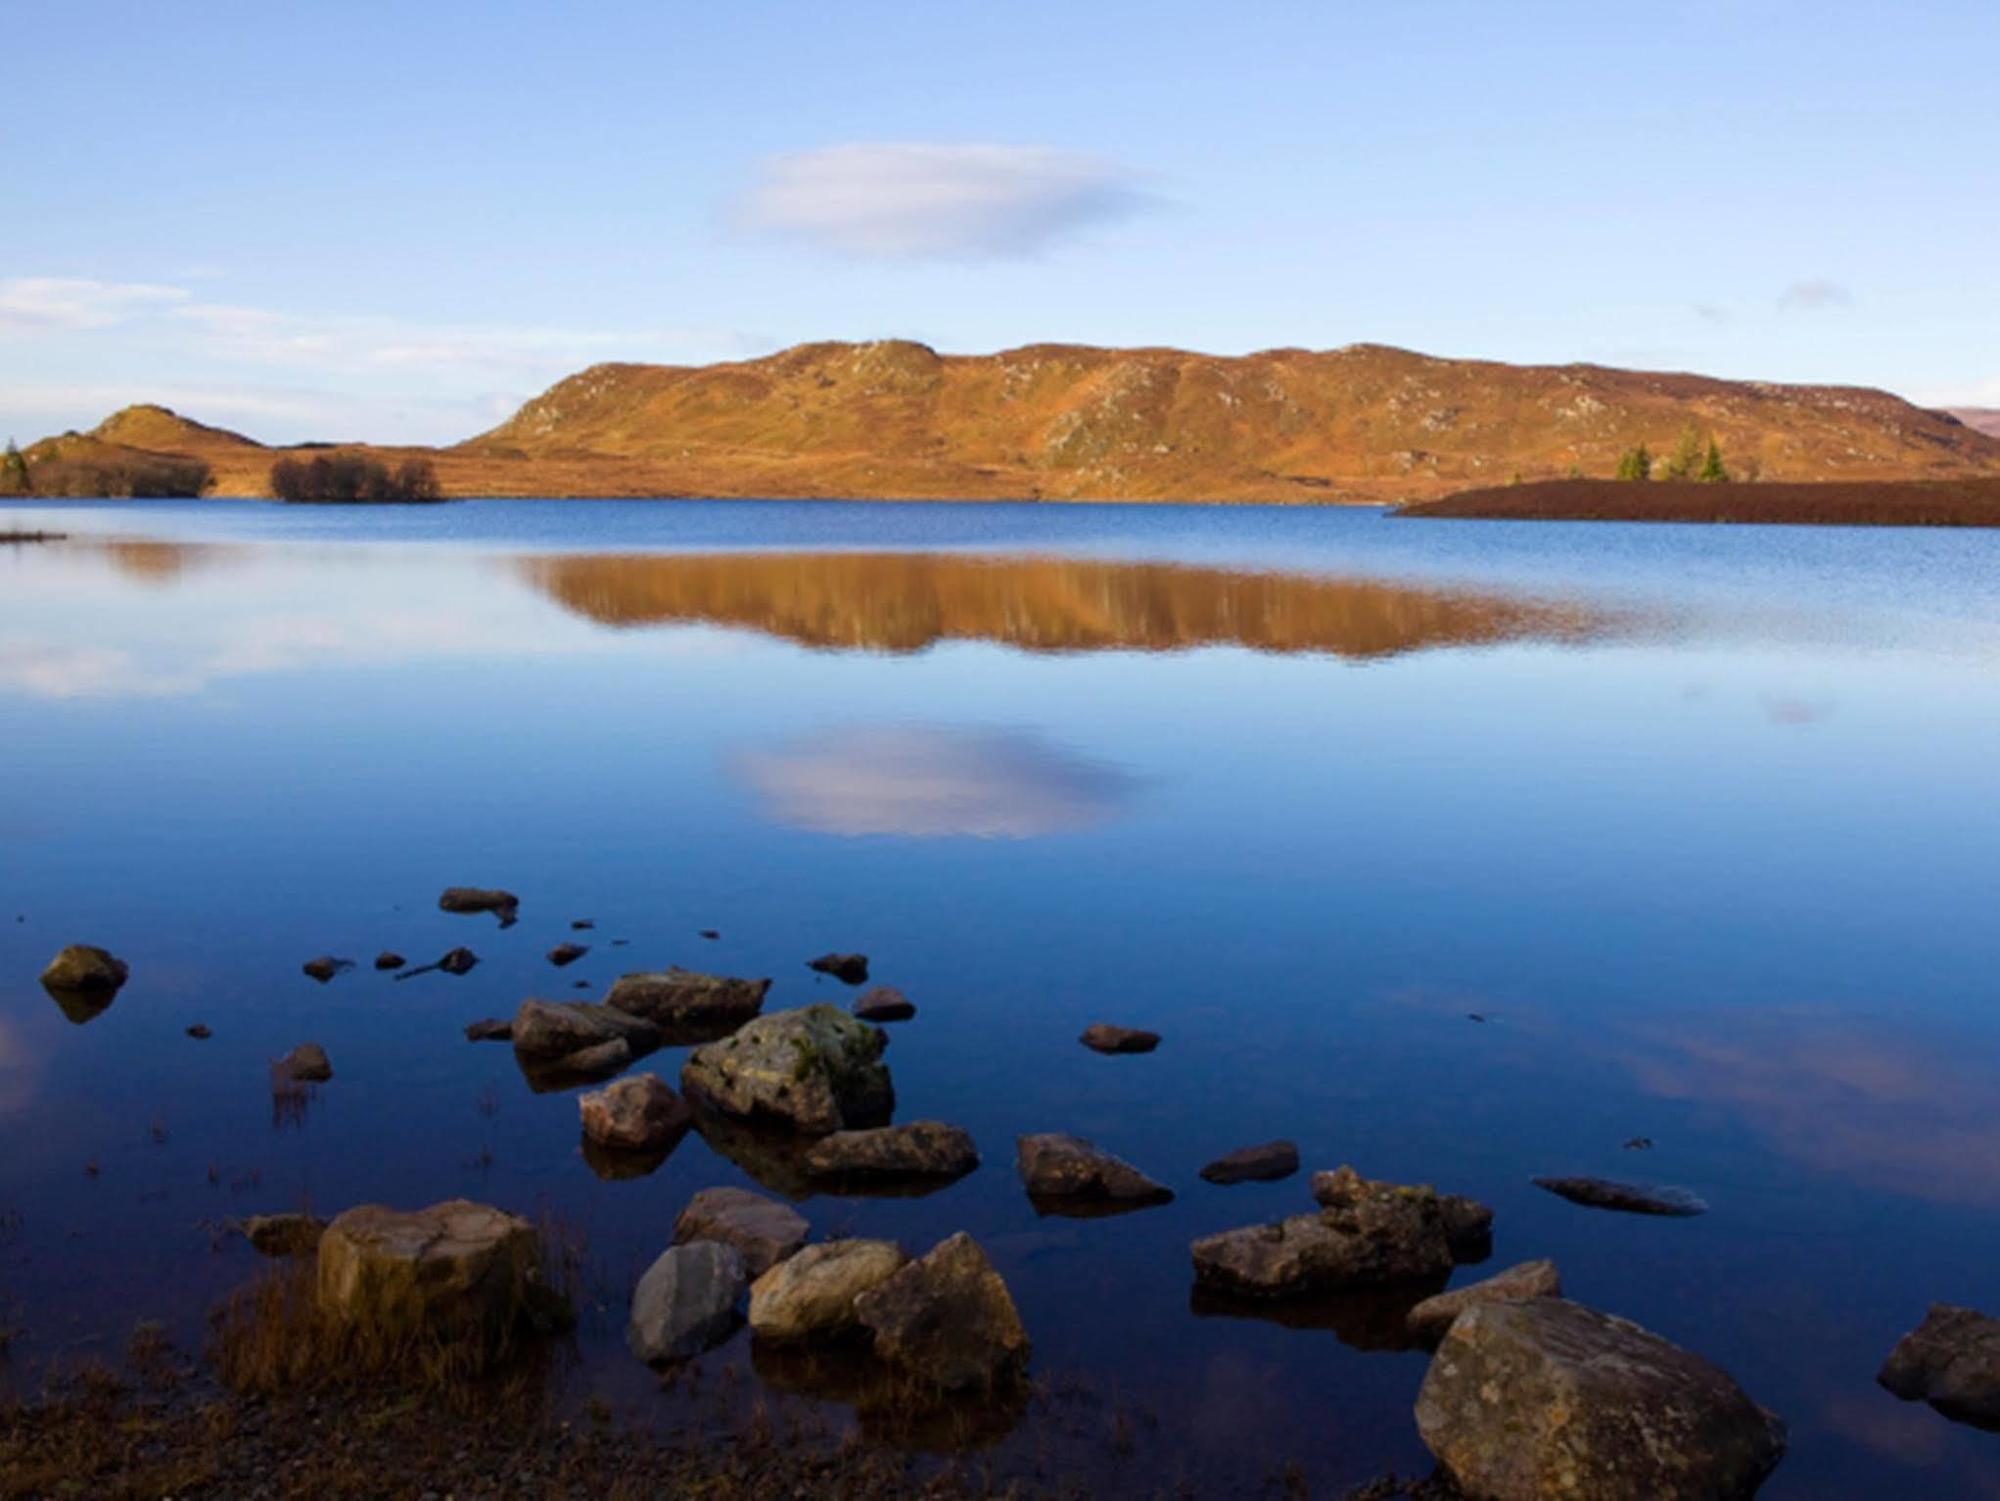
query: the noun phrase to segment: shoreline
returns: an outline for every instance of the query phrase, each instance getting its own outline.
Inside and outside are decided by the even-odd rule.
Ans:
[[[1881,482],[1722,482],[1565,479],[1469,490],[1434,500],[1408,503],[1389,512],[1396,519],[1420,519],[1879,527],[2000,527],[2000,477],[1967,479]]]

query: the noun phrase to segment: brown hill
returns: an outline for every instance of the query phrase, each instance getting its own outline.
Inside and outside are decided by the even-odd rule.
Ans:
[[[1946,480],[1745,484],[1678,481],[1559,480],[1475,489],[1406,507],[1396,514],[1411,517],[1495,520],[1630,521],[1893,526],[2000,526],[2000,475]]]
[[[1582,365],[1530,366],[1436,358],[1375,345],[1217,357],[1174,350],[1038,345],[987,356],[947,356],[910,341],[805,344],[762,359],[697,367],[602,364],[561,381],[493,430],[449,449],[367,449],[387,461],[432,457],[447,495],[793,497],[1274,501],[1409,501],[1508,480],[1611,473],[1622,451],[1642,441],[1664,453],[1687,428],[1718,439],[1734,472],[1782,481],[1874,481],[2000,473],[2000,439],[1877,390],[1732,381]],[[111,418],[96,435],[153,451],[187,453],[211,464],[218,494],[266,495],[269,465],[281,452],[153,408],[132,408]]]
[[[2000,439],[2000,408],[1987,408],[1967,407],[1946,409],[1950,415],[1972,429]]]

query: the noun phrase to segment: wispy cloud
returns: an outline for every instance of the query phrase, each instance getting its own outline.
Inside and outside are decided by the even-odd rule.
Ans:
[[[1050,147],[877,143],[845,145],[774,156],[737,206],[739,221],[752,228],[780,233],[821,249],[874,258],[992,258],[1034,255],[1074,232],[1138,212],[1151,202],[1127,170],[1093,155]]]
[[[136,317],[188,303],[192,294],[180,287],[145,283],[115,283],[89,279],[52,277],[0,278],[0,330],[79,330],[109,327]]]
[[[1851,306],[1855,300],[1851,290],[1839,283],[1823,278],[1806,278],[1792,282],[1779,297],[1778,304],[1781,310],[1791,312],[1807,312],[1834,310]]]

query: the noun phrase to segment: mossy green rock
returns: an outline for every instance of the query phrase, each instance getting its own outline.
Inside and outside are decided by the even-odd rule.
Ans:
[[[682,1068],[682,1091],[712,1109],[730,1116],[766,1120],[812,1136],[886,1124],[893,1112],[894,1094],[888,1067],[880,1060],[887,1038],[877,1029],[832,1006],[822,1004],[758,1017],[727,1038],[695,1049]]]

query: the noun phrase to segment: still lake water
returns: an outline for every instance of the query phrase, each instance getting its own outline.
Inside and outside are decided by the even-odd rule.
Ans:
[[[197,1344],[206,1306],[255,1271],[256,1257],[211,1225],[253,1211],[469,1196],[560,1215],[584,1234],[592,1288],[567,1389],[671,1411],[621,1345],[625,1295],[696,1188],[755,1180],[693,1135],[650,1177],[602,1182],[580,1156],[573,1098],[530,1093],[505,1046],[466,1044],[464,1022],[666,964],[777,978],[767,1009],[853,995],[803,965],[824,949],[860,949],[921,1011],[891,1033],[899,1119],[948,1118],[974,1133],[985,1167],[930,1198],[811,1198],[814,1235],[978,1236],[1011,1284],[1062,1412],[1034,1412],[993,1453],[1053,1452],[1107,1491],[1184,1476],[1225,1491],[1294,1459],[1320,1484],[1429,1469],[1409,1414],[1425,1365],[1361,1308],[1299,1328],[1191,1305],[1190,1238],[1310,1207],[1305,1178],[1218,1189],[1195,1172],[1225,1149],[1290,1135],[1307,1163],[1476,1195],[1496,1208],[1494,1268],[1552,1255],[1570,1293],[1720,1361],[1793,1431],[1769,1497],[2000,1495],[2000,1442],[1880,1392],[1873,1371],[1931,1300],[2000,1306],[2000,537],[1975,532],[1403,522],[1366,510],[511,501],[359,512],[214,502],[0,507],[0,524],[50,527],[68,542],[0,548],[0,1317],[20,1330],[0,1374],[119,1348],[140,1317]],[[1109,1220],[1038,1219],[1011,1172],[1016,1133],[1080,1132],[1173,1185],[1175,1203]],[[1531,1188],[1532,1174],[1593,1172],[1690,1186],[1713,1208],[1682,1222],[1593,1212]],[[99,942],[132,963],[132,981],[101,1016],[67,1018],[34,978],[59,945]],[[300,1122],[273,1118],[264,1062],[307,1038],[325,1044],[337,1072]],[[439,889],[504,884],[524,898],[518,927],[436,912]],[[461,942],[482,956],[473,973],[393,982],[366,965],[384,947],[424,961]],[[1156,1055],[1103,1059],[1074,1041],[1096,1019],[1161,1030]],[[586,916],[590,956],[560,971],[541,956]],[[363,961],[322,988],[298,968],[323,951]],[[740,1337],[707,1364],[750,1368]]]

